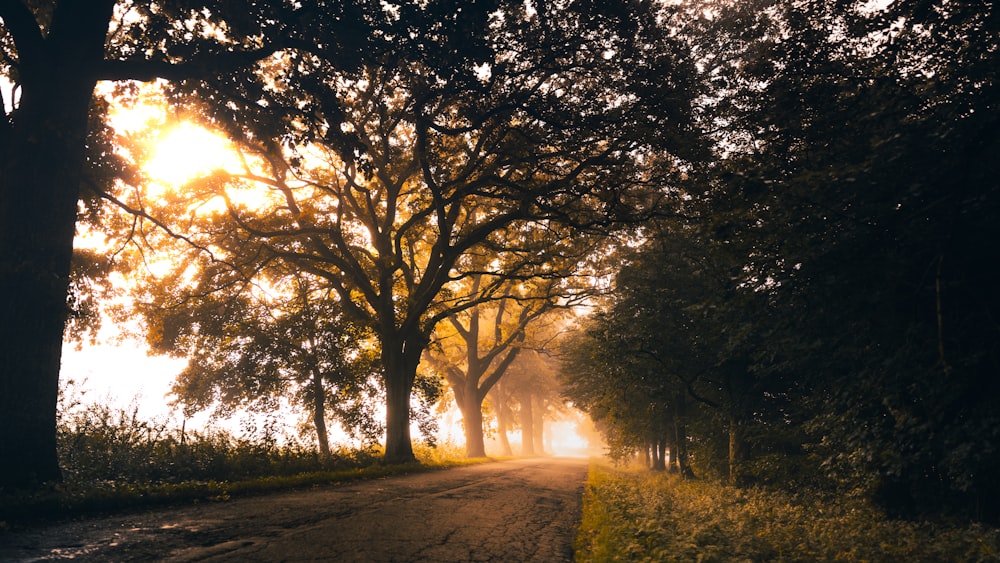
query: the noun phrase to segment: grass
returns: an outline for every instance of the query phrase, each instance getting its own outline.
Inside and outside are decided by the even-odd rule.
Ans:
[[[708,481],[683,480],[676,476],[640,470],[618,470],[592,463],[584,498],[583,519],[575,546],[576,562],[642,561],[1000,561],[1000,530],[982,525],[941,522],[916,522],[891,520],[859,501],[812,497],[767,490],[742,490]]]
[[[271,475],[233,481],[186,481],[175,483],[109,483],[102,486],[87,486],[59,484],[42,491],[0,496],[0,529],[12,524],[68,518],[82,515],[199,501],[224,501],[233,497],[320,486],[398,475],[430,471],[492,461],[488,458],[474,459],[442,459],[405,464],[391,465],[378,464],[348,469],[308,472],[291,475]]]
[[[169,427],[169,422],[145,420],[138,416],[137,407],[115,408],[95,402],[62,411],[57,437],[63,482],[28,492],[0,490],[0,530],[25,523],[161,505],[201,501],[220,501],[236,496],[339,483],[481,463],[490,459],[464,460],[460,449],[452,445],[413,444],[418,463],[391,465],[381,463],[381,448],[339,449],[327,457],[320,456],[315,447],[277,435],[273,425],[246,428],[238,437],[224,431],[191,432]]]

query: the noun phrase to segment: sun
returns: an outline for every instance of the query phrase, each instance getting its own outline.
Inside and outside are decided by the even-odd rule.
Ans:
[[[235,171],[241,167],[238,150],[221,132],[208,129],[189,116],[178,115],[163,98],[163,93],[156,84],[140,86],[134,98],[125,97],[120,99],[111,86],[105,85],[99,88],[100,93],[114,103],[109,116],[111,125],[121,137],[123,151],[134,158],[148,178],[168,189],[177,188],[195,178],[219,169]]]
[[[142,165],[144,172],[157,181],[170,187],[178,187],[193,179],[219,169],[230,169],[238,163],[238,158],[230,142],[224,137],[189,121],[183,121],[165,129],[158,137],[150,159]]]
[[[185,115],[174,110],[164,101],[162,94],[154,85],[140,88],[137,98],[117,105],[110,113],[110,122],[122,140],[121,149],[142,171],[147,181],[142,185],[144,197],[154,201],[166,193],[182,193],[192,181],[221,170],[231,175],[235,181],[219,188],[226,191],[227,200],[251,210],[261,210],[283,203],[285,195],[265,184],[248,177],[267,177],[266,167],[260,159],[246,153],[219,131],[205,127],[195,115]],[[225,208],[227,202],[221,196],[209,201],[195,202],[199,213],[213,213]],[[110,90],[106,95],[114,97]]]

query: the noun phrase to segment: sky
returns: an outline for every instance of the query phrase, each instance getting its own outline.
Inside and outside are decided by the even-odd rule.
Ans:
[[[170,416],[173,410],[168,404],[167,394],[174,378],[184,367],[185,361],[171,358],[147,356],[143,342],[127,341],[121,344],[84,345],[80,350],[75,343],[64,343],[60,380],[65,383],[72,380],[74,389],[85,392],[85,402],[102,401],[125,407],[135,400],[139,402],[141,417],[148,419]]]
[[[150,355],[144,342],[133,340],[120,341],[122,337],[112,321],[105,320],[96,345],[85,343],[82,347],[72,342],[63,343],[61,382],[74,381],[73,388],[84,393],[84,402],[104,402],[125,408],[135,401],[139,407],[139,415],[145,419],[168,417],[183,419],[178,409],[171,407],[167,395],[174,379],[186,365],[186,360]],[[155,145],[149,161],[142,166],[158,185],[179,186],[185,182],[235,159],[225,139],[190,122],[180,121],[164,127],[154,138]],[[155,88],[148,86],[150,94],[133,107],[118,107],[111,112],[110,121],[119,134],[137,133],[152,123],[164,123],[171,117],[155,95]],[[195,419],[206,423],[207,415]]]

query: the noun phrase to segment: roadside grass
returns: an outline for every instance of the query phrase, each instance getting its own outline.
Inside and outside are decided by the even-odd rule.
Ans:
[[[95,484],[61,483],[42,491],[27,493],[0,494],[0,530],[12,524],[69,518],[82,515],[199,501],[217,502],[240,496],[344,483],[354,481],[430,471],[492,461],[488,458],[474,459],[454,459],[393,465],[377,464],[347,469],[314,471],[288,475],[268,475],[232,481],[185,481],[174,483],[144,483],[112,482]]]
[[[492,461],[488,458],[464,459],[462,450],[450,444],[434,446],[420,443],[413,445],[417,463],[388,465],[381,462],[382,448],[340,449],[325,458],[312,447],[296,442],[281,442],[269,428],[236,436],[224,431],[192,432],[169,428],[166,423],[141,419],[134,408],[117,409],[93,403],[62,420],[58,432],[60,462],[64,475],[63,482],[30,492],[0,490],[0,529],[31,522],[70,518],[86,514],[101,513],[180,503],[222,501],[233,497],[299,488],[304,488],[434,470]]]
[[[584,497],[583,519],[575,545],[576,562],[637,561],[969,561],[1000,561],[1000,530],[987,526],[949,522],[921,522],[890,520],[862,501],[790,494],[771,490],[742,490],[706,480],[683,480],[676,476],[640,470],[619,470],[592,462]]]

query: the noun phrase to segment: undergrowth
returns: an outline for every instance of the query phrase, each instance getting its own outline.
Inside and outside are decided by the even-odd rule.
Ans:
[[[813,497],[805,494],[794,495],[770,490],[743,490],[708,481],[684,480],[677,476],[640,470],[619,470],[592,464],[585,493],[583,521],[575,544],[576,562],[637,561],[1000,561],[1000,534],[996,528],[955,523],[890,520],[862,501]]]
[[[322,457],[315,447],[278,434],[275,425],[247,428],[238,436],[224,430],[194,431],[172,428],[168,421],[142,420],[135,405],[123,409],[94,402],[61,412],[57,433],[58,449],[63,481],[31,492],[0,490],[0,529],[15,523],[75,516],[81,514],[198,500],[224,500],[234,496],[421,471],[487,461],[462,459],[461,451],[453,445],[414,444],[414,451],[419,463],[396,465],[381,464],[382,449],[378,446],[356,449],[340,448]]]

